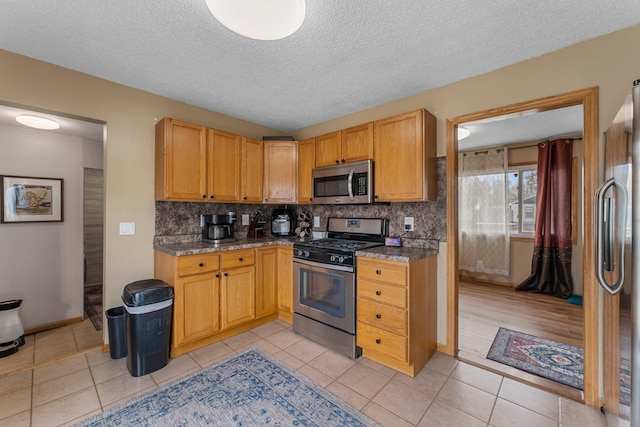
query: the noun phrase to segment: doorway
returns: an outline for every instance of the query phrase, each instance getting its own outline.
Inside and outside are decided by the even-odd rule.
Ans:
[[[83,239],[84,261],[84,312],[97,330],[103,329],[103,241],[104,179],[102,169],[84,168]]]
[[[593,252],[593,230],[589,224],[593,224],[593,195],[597,186],[598,179],[597,88],[589,88],[568,93],[483,111],[453,118],[447,119],[447,280],[447,344],[443,350],[452,356],[459,353],[459,280],[458,276],[459,262],[457,189],[458,181],[458,143],[456,135],[458,126],[465,123],[483,120],[492,120],[501,116],[516,116],[546,111],[577,105],[583,105],[583,135],[584,165],[582,170],[584,194],[582,217],[578,224],[582,229],[584,242],[583,261],[583,284],[584,330],[583,334],[584,352],[584,402],[594,406],[598,404],[598,360],[597,285],[594,279]]]

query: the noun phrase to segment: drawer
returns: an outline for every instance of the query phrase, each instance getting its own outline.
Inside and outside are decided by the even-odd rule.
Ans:
[[[357,269],[357,274],[358,280],[362,279],[366,279],[390,283],[402,286],[406,286],[407,280],[407,265],[400,263],[390,263],[372,262],[368,260],[358,260]]]
[[[356,335],[357,345],[366,350],[368,349],[385,355],[391,358],[404,362],[408,362],[407,342],[407,338],[373,327],[361,322],[357,322],[357,326]]]
[[[383,283],[359,279],[357,283],[357,297],[367,299],[378,303],[387,304],[403,309],[407,309],[407,289],[404,287],[400,287]]]
[[[221,254],[222,262],[222,268],[227,269],[244,266],[255,265],[255,252],[252,248],[251,250],[236,251],[226,252]]]
[[[367,324],[395,334],[407,336],[407,311],[386,305],[376,303],[358,298],[357,303],[357,320]]]
[[[220,264],[220,260],[218,255],[205,254],[207,255],[201,255],[181,256],[177,258],[177,272],[178,276],[184,276],[203,273],[213,272],[219,270]]]

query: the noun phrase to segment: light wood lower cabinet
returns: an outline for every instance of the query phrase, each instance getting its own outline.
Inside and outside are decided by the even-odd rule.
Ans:
[[[437,330],[436,283],[437,271],[436,256],[433,255],[410,263],[395,262],[375,259],[357,258],[357,322],[356,329],[357,345],[363,348],[363,355],[414,377],[437,350]]]
[[[224,339],[280,317],[291,323],[292,313],[291,285],[292,267],[292,247],[268,247],[264,248],[237,250],[198,255],[174,256],[158,251],[154,252],[154,277],[164,281],[174,288],[174,300],[170,357],[175,357],[216,341]]]
[[[261,248],[256,250],[256,317],[259,318],[277,312],[278,263],[278,248]]]

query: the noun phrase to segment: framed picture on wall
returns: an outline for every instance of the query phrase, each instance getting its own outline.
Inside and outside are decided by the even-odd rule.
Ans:
[[[50,222],[63,222],[63,179],[13,176],[3,175],[0,179],[0,193],[2,208],[0,219],[0,223]]]

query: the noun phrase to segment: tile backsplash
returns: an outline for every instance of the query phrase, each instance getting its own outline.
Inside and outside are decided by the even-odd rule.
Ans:
[[[327,220],[330,216],[344,217],[356,217],[389,218],[389,236],[402,236],[404,246],[437,247],[438,241],[446,241],[446,157],[439,157],[437,163],[438,169],[437,200],[433,202],[423,202],[359,205],[289,205],[296,213],[307,212],[314,216],[319,216],[321,227],[313,229],[317,231],[326,230]],[[199,240],[201,236],[200,214],[220,214],[232,211],[236,212],[238,221],[235,225],[235,231],[238,237],[246,237],[248,226],[241,226],[241,214],[248,214],[251,218],[259,208],[267,220],[264,233],[269,233],[269,219],[273,210],[280,205],[218,203],[180,202],[156,202],[155,234],[157,243],[169,243]],[[404,217],[414,217],[414,232],[404,232]]]

